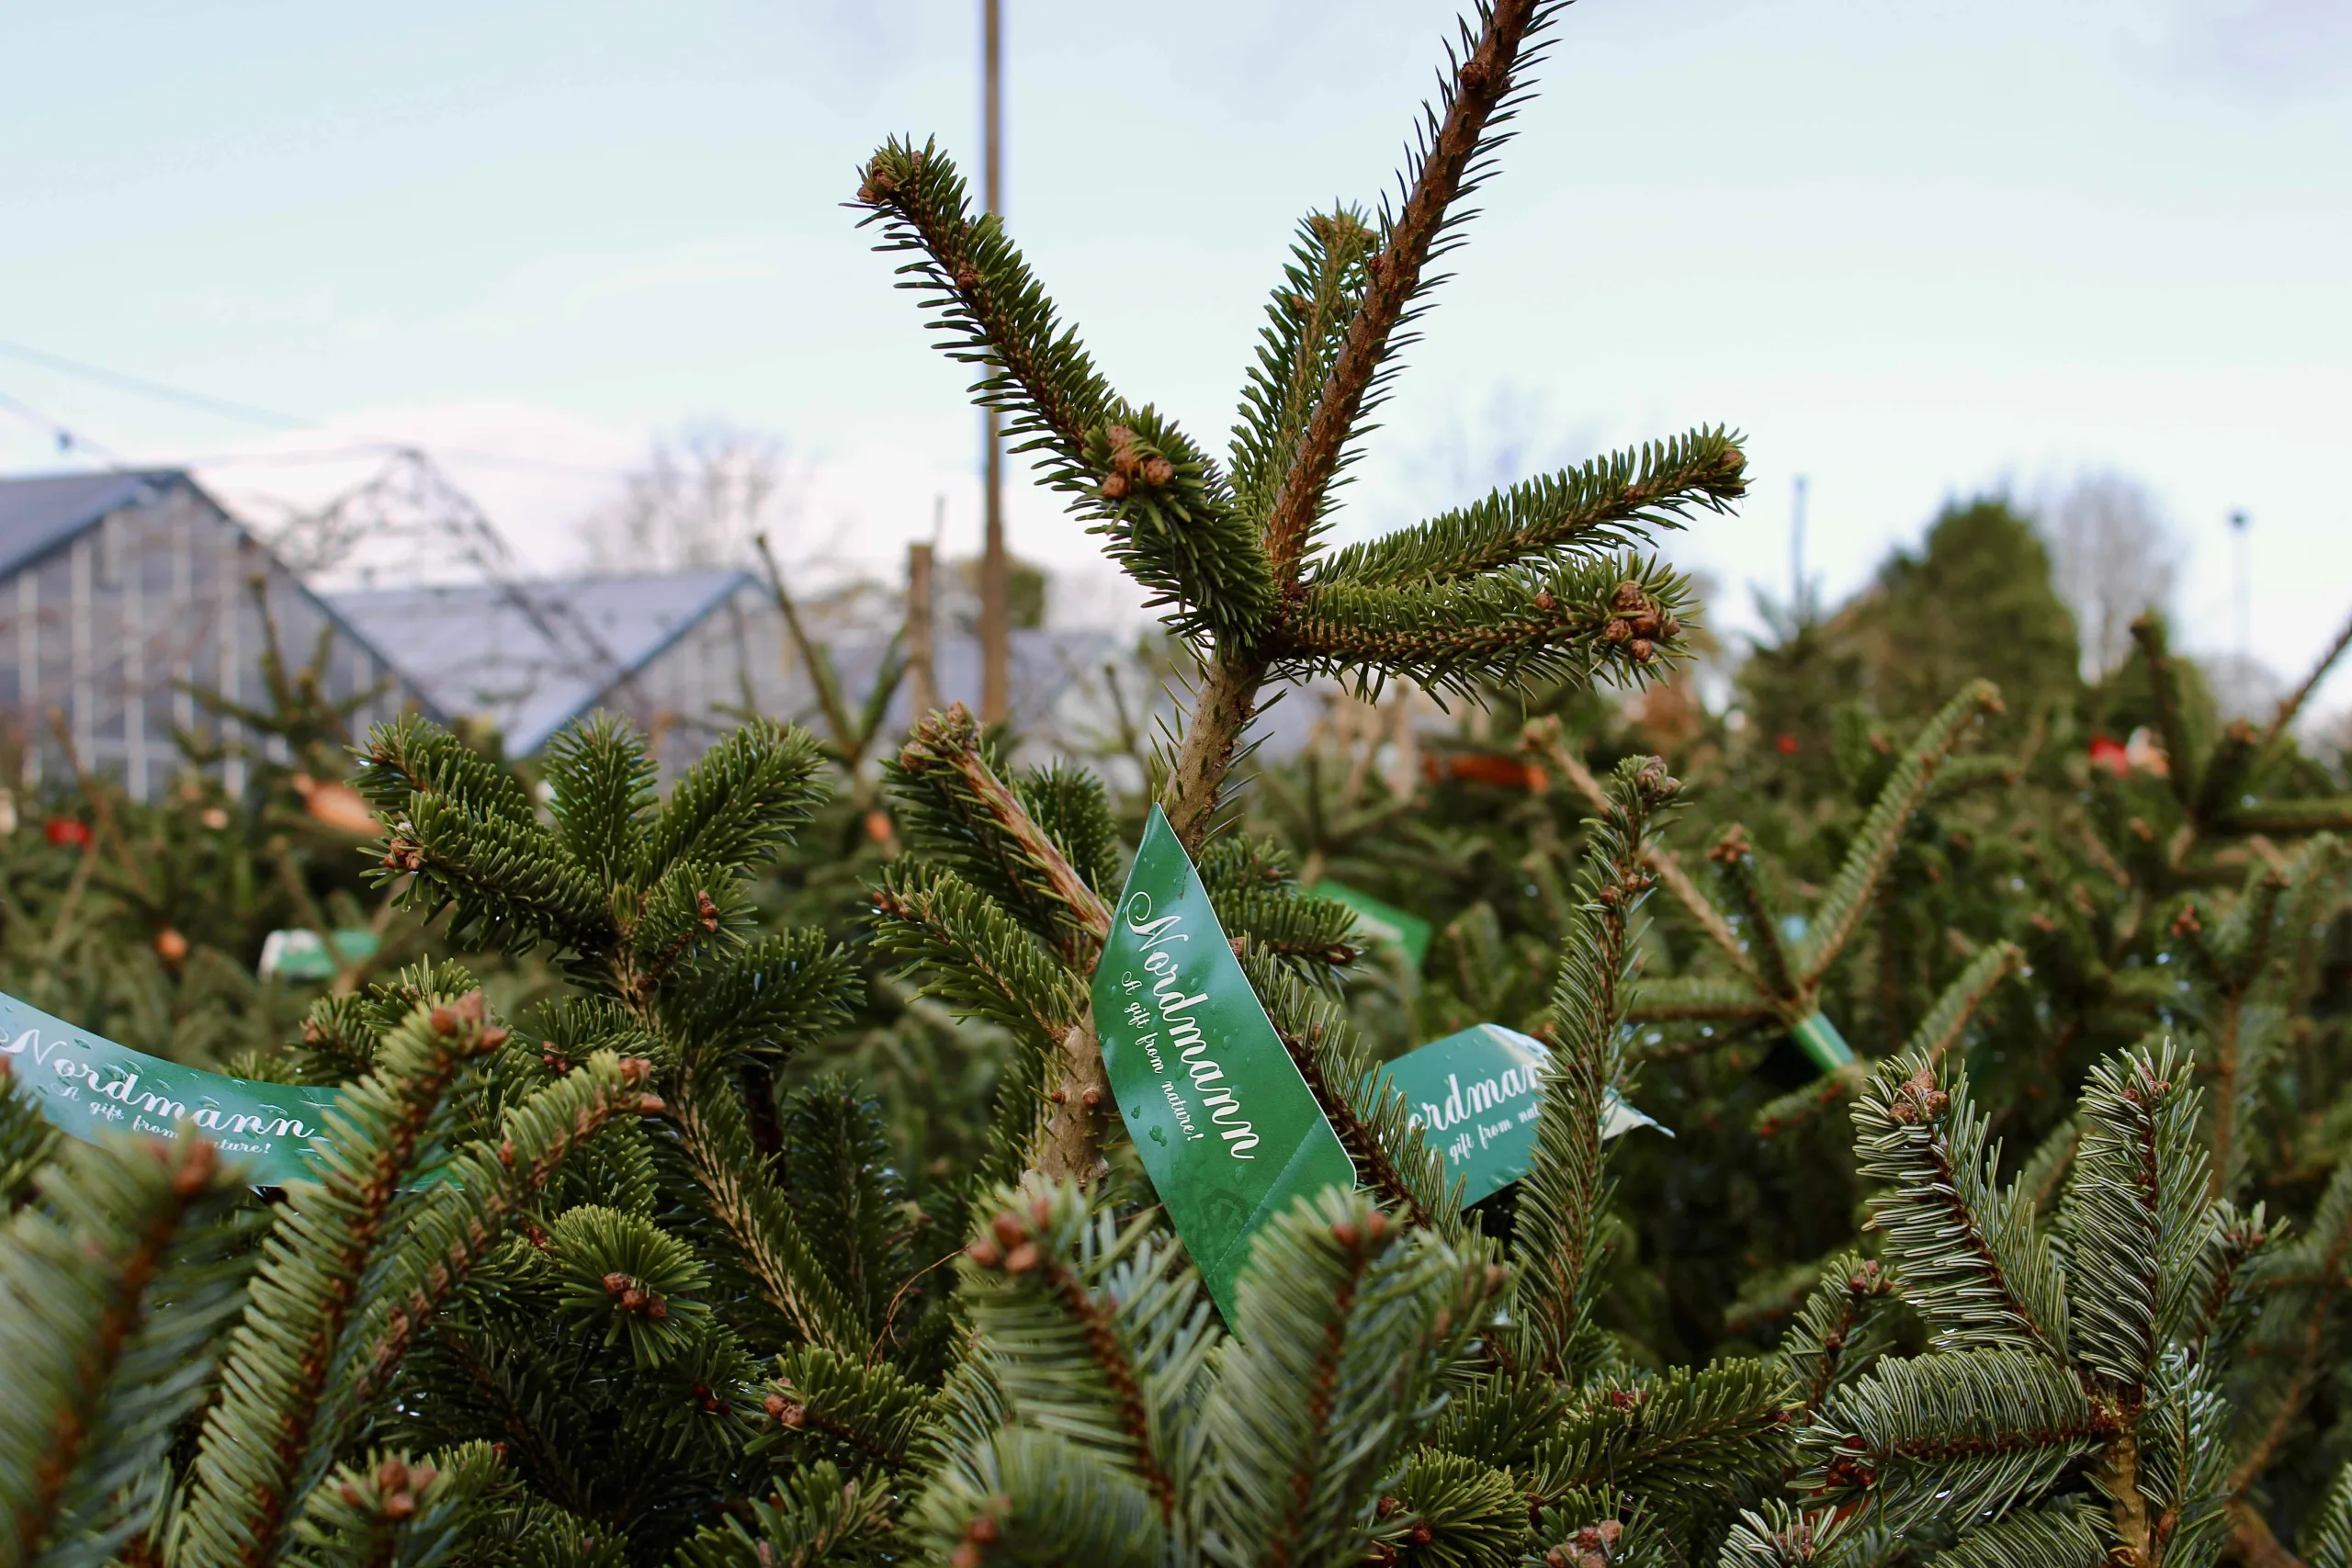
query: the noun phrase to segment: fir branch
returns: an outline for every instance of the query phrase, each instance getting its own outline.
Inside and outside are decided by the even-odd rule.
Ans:
[[[843,1462],[899,1472],[910,1469],[916,1445],[933,1414],[933,1392],[914,1383],[888,1361],[868,1360],[811,1345],[780,1354],[761,1399],[760,1422],[767,1429],[752,1444],[754,1452],[780,1447],[800,1454],[811,1449]]]
[[[1760,1510],[1743,1510],[1728,1533],[1717,1568],[1809,1568],[1835,1561],[1833,1554],[1853,1532],[1846,1528],[1849,1516],[1830,1509],[1797,1510],[1778,1500],[1769,1500]]]
[[[488,1022],[479,991],[458,1003],[417,1010],[386,1039],[379,1067],[347,1092],[330,1114],[321,1184],[299,1189],[280,1212],[250,1292],[243,1321],[229,1338],[221,1397],[207,1415],[195,1462],[193,1488],[182,1522],[189,1550],[208,1562],[260,1568],[282,1556],[285,1533],[311,1487],[324,1477],[345,1432],[320,1419],[346,1330],[371,1303],[362,1294],[363,1277],[388,1237],[385,1228],[401,1187],[413,1180],[431,1126],[466,1063],[502,1043],[506,1032]]]
[[[1174,1520],[1179,1504],[1177,1436],[1169,1427],[1216,1342],[1212,1313],[1178,1250],[1151,1235],[1148,1218],[1119,1229],[1107,1213],[1096,1214],[1076,1184],[1062,1182],[1025,1198],[1011,1188],[997,1194],[997,1213],[967,1251],[963,1269],[971,1317],[1009,1413],[1025,1425],[1057,1434],[1135,1475],[1165,1524]]]
[[[805,1341],[844,1351],[864,1350],[865,1335],[853,1309],[816,1261],[797,1219],[766,1165],[752,1149],[741,1100],[719,1066],[690,1058],[679,1073],[670,1100],[671,1122],[711,1210],[742,1258],[765,1300]]]
[[[780,1480],[773,1496],[748,1505],[749,1519],[729,1517],[723,1529],[705,1525],[681,1552],[681,1568],[816,1568],[820,1563],[859,1562],[888,1550],[891,1542],[895,1498],[886,1477],[845,1471],[821,1460]]]
[[[1652,529],[1679,529],[1692,510],[1724,513],[1745,492],[1745,460],[1738,437],[1716,427],[1591,459],[1583,466],[1496,491],[1476,503],[1338,552],[1317,565],[1310,582],[1393,586],[1464,578],[1502,568],[1544,570],[1576,556],[1623,551],[1647,543]]]
[[[1827,893],[1815,912],[1811,936],[1795,962],[1800,980],[1808,988],[1817,986],[1852,935],[1877,885],[1899,847],[1903,830],[1930,785],[1940,763],[1979,715],[2002,711],[1997,687],[1979,680],[1969,684],[1923,727],[1878,794]]]
[[[705,752],[672,789],[666,801],[645,827],[635,880],[648,886],[679,862],[694,861],[729,876],[743,874],[767,863],[787,845],[829,793],[820,745],[807,730],[760,717],[729,733]]]
[[[1812,1464],[1799,1483],[1825,1503],[1868,1505],[1875,1520],[1898,1532],[1930,1516],[1958,1521],[1999,1513],[2014,1504],[2040,1496],[2069,1468],[2111,1435],[2069,1371],[2045,1357],[2010,1348],[1982,1348],[1883,1360],[1868,1378],[1837,1393],[1804,1440]]]
[[[487,1443],[474,1442],[435,1464],[380,1450],[342,1466],[306,1499],[303,1514],[291,1531],[308,1563],[354,1568],[438,1568],[475,1529],[483,1495],[497,1481],[502,1463]]]
[[[1428,1446],[1498,1468],[1523,1470],[1538,1447],[1551,1433],[1563,1414],[1566,1393],[1553,1380],[1520,1371],[1490,1371],[1464,1382],[1426,1434]]]
[[[14,1213],[33,1195],[36,1177],[56,1151],[62,1134],[47,1121],[34,1094],[19,1086],[6,1062],[0,1062],[0,1219]]]
[[[356,1352],[339,1353],[350,1388],[337,1402],[353,1414],[365,1411],[389,1383],[420,1329],[463,1284],[469,1273],[534,1196],[542,1190],[573,1152],[618,1117],[660,1115],[665,1108],[660,1099],[642,1089],[651,1073],[650,1063],[606,1052],[534,1094],[503,1116],[498,1140],[480,1140],[458,1155],[399,1241],[399,1257],[361,1330],[349,1337]]]
[[[2000,940],[1978,951],[1959,976],[1943,989],[1906,1042],[1903,1051],[1933,1065],[1940,1062],[2000,982],[2025,967],[2024,952],[2011,942]]]
[[[2217,1560],[2227,1537],[2228,1411],[2214,1370],[2174,1346],[2158,1359],[2149,1382],[2146,1405],[2130,1435],[2113,1443],[2091,1480],[2109,1495],[2113,1530],[2143,1562],[2210,1562]]]
[[[1938,1349],[2014,1347],[2037,1352],[2057,1366],[2066,1366],[2067,1314],[2060,1274],[2047,1240],[2038,1233],[2028,1195],[2014,1184],[2004,1191],[1995,1185],[1996,1150],[1986,1148],[1987,1121],[1970,1105],[1966,1080],[1955,1077],[1941,1088],[1932,1068],[1906,1054],[1882,1065],[1854,1111],[1859,1169],[1864,1178],[1893,1184],[1872,1201],[1872,1224],[1885,1235],[1885,1254],[1906,1296],[1926,1318]]]
[[[760,938],[713,961],[691,963],[657,1000],[656,1010],[672,1034],[720,1056],[748,1055],[778,1066],[846,1022],[863,983],[847,953],[817,928],[799,928]]]
[[[880,1105],[857,1092],[842,1076],[830,1073],[789,1095],[781,1116],[787,1156],[783,1163],[784,1188],[815,1254],[870,1330],[879,1333],[886,1324],[892,1296],[910,1266],[904,1248],[907,1194],[892,1167],[893,1155]]]
[[[1067,762],[1056,762],[1047,767],[1027,770],[1013,788],[1029,817],[1092,891],[1105,899],[1116,896],[1125,857],[1119,825],[1102,780],[1085,769]]]
[[[1482,686],[1561,682],[1585,686],[1604,678],[1636,685],[1660,675],[1685,654],[1682,615],[1689,608],[1689,584],[1659,561],[1630,556],[1566,561],[1540,571],[1511,571],[1393,586],[1325,581],[1307,585],[1265,651],[1284,675],[1340,674],[1372,688],[1386,678],[1408,678],[1434,693],[1470,694]]]
[[[198,1404],[211,1378],[211,1337],[236,1303],[239,1278],[224,1219],[237,1187],[212,1144],[190,1134],[171,1145],[146,1139],[69,1145],[40,1181],[44,1202],[16,1214],[0,1250],[0,1363],[7,1369],[7,1396],[0,1401],[0,1560],[67,1568],[104,1564],[138,1526],[129,1506],[164,1466],[177,1424]]]
[[[609,879],[623,877],[634,869],[635,841],[643,818],[653,803],[657,769],[645,739],[624,716],[601,711],[559,732],[544,750],[543,775],[552,790],[550,807],[559,836],[573,859],[595,875]]]
[[[1839,1254],[1821,1264],[1819,1278],[1781,1345],[1780,1355],[1788,1367],[1803,1414],[1812,1417],[1836,1390],[1867,1372],[1894,1342],[1888,1317],[1897,1295],[1894,1281],[1873,1261],[1849,1251]]]
[[[1646,846],[1645,862],[1738,973],[1752,982],[1757,979],[1755,964],[1723,914],[1696,885],[1672,851],[1660,842]],[[1558,716],[1547,716],[1526,724],[1521,746],[1540,750],[1597,812],[1607,809],[1606,793],[1581,756],[1565,743]],[[1736,1015],[1713,1012],[1649,1012],[1645,1010],[1659,988],[1678,983],[1671,980],[1646,981],[1633,1017],[1709,1017]],[[1727,988],[1719,995],[1747,997],[1747,990]]]
[[[391,817],[408,806],[413,795],[443,797],[467,814],[497,819],[518,828],[537,825],[537,807],[517,777],[443,728],[412,713],[372,728],[351,784],[367,796],[380,817]]]
[[[1635,915],[1652,882],[1642,853],[1654,826],[1680,787],[1656,758],[1623,761],[1611,783],[1610,809],[1592,825],[1587,861],[1579,877],[1575,922],[1567,934],[1553,997],[1554,1049],[1544,1075],[1536,1142],[1521,1190],[1514,1256],[1523,1280],[1515,1302],[1524,1359],[1559,1377],[1586,1314],[1595,1233],[1606,1201],[1603,1122],[1607,1096],[1623,1077],[1621,1036],[1635,955]]]
[[[2040,1506],[2016,1508],[1985,1524],[1969,1529],[1958,1544],[1938,1552],[1930,1561],[1930,1568],[2109,1568],[2112,1539],[2106,1521],[2096,1508],[2077,1499],[2060,1499]]]
[[[1283,589],[1296,582],[1301,558],[1323,514],[1329,485],[1370,402],[1376,403],[1384,368],[1396,346],[1392,341],[1425,288],[1424,269],[1443,250],[1459,218],[1449,215],[1454,202],[1478,186],[1502,141],[1509,106],[1535,61],[1532,49],[1560,8],[1538,0],[1481,0],[1479,30],[1475,39],[1464,28],[1464,55],[1441,81],[1442,113],[1428,114],[1401,206],[1384,219],[1381,250],[1366,263],[1367,283],[1264,526],[1265,554]]]
[[[1688,1507],[1735,1497],[1747,1483],[1780,1473],[1788,1460],[1789,1394],[1778,1369],[1763,1359],[1722,1359],[1702,1369],[1676,1368],[1632,1386],[1607,1386],[1592,1392],[1539,1450],[1527,1472],[1531,1500],[1551,1501],[1576,1490],[1610,1485],[1644,1497],[1656,1506]]]
[[[1292,468],[1329,375],[1344,343],[1368,277],[1366,264],[1378,246],[1378,235],[1359,210],[1342,208],[1302,221],[1283,283],[1270,300],[1255,361],[1244,387],[1242,414],[1233,432],[1230,462],[1237,503],[1247,517],[1262,527],[1270,516],[1283,479]]]
[[[1226,1348],[1204,1419],[1202,1545],[1208,1557],[1281,1568],[1360,1557],[1370,1534],[1362,1500],[1415,1445],[1437,1412],[1444,1379],[1463,1369],[1508,1276],[1475,1241],[1456,1248],[1428,1230],[1396,1226],[1365,1195],[1329,1190],[1278,1217],[1257,1237],[1238,1290],[1236,1340]]]
[[[909,836],[1003,904],[1041,937],[1053,943],[1077,969],[1086,970],[1110,931],[1109,907],[1033,818],[1016,792],[1002,782],[983,753],[981,729],[968,710],[959,704],[918,722],[888,771],[891,787],[902,803],[902,826]]]
[[[2347,1260],[2352,1260],[2352,1159],[2339,1161],[2308,1223],[2290,1245],[2271,1249],[2257,1280],[2272,1295],[2247,1347],[2271,1364],[2284,1364],[2285,1373],[2267,1379],[2258,1400],[2246,1402],[2245,1431],[2235,1445],[2236,1458],[2226,1486],[2231,1499],[2243,1499],[2269,1467],[2332,1364],[2330,1331],[2335,1304],[2352,1280],[2346,1277]]]
[[[2310,1568],[2352,1568],[2352,1463],[2340,1468],[2323,1500],[2306,1523],[2299,1543]]]
[[[931,1483],[911,1509],[904,1533],[926,1561],[955,1565],[987,1562],[991,1556],[1015,1562],[1082,1565],[1086,1568],[1158,1568],[1170,1560],[1169,1526],[1143,1485],[1114,1462],[1056,1432],[1013,1426],[983,1438]]]
[[[2293,836],[2314,833],[2352,831],[2352,797],[2335,796],[2323,798],[2263,801],[2235,809],[2215,826],[2216,830],[2245,836],[2257,833]]]
[[[2221,823],[2238,804],[2257,756],[2260,736],[2250,722],[2240,718],[2230,723],[2206,760],[2189,811],[2191,820],[2202,823]]]
[[[2081,1101],[2082,1137],[2057,1225],[2065,1248],[2072,1346],[2076,1360],[2098,1378],[2103,1393],[2128,1407],[2138,1407],[2162,1345],[2181,1327],[2195,1306],[2196,1261],[2212,1229],[2204,1152],[2195,1137],[2199,1097],[2188,1084],[2188,1063],[2168,1046],[2157,1053],[2110,1056],[2094,1067]]]
[[[1761,993],[1775,1001],[1784,1012],[1804,1009],[1804,989],[1794,972],[1781,937],[1778,917],[1765,893],[1745,829],[1735,823],[1707,850],[1707,858],[1734,894],[1736,910],[1747,928],[1739,943],[1755,967]]]
[[[1301,982],[1252,942],[1244,942],[1238,956],[1278,1036],[1354,1163],[1359,1183],[1413,1226],[1430,1228],[1450,1238],[1462,1233],[1461,1183],[1447,1181],[1443,1157],[1425,1138],[1400,1090],[1383,1088],[1377,1066],[1343,1010],[1329,998],[1308,992]]]
[[[1761,1021],[1777,1018],[1778,1012],[1747,981],[1690,976],[1660,976],[1643,979],[1634,992],[1625,1015],[1630,1021]]]
[[[1041,1056],[1051,1052],[1088,1005],[1080,979],[1033,934],[955,872],[901,863],[885,868],[874,897],[876,945],[920,981],[924,994],[938,997],[963,1016],[984,1018],[1027,1038]]]
[[[1334,969],[1356,961],[1362,945],[1351,941],[1357,920],[1352,909],[1340,901],[1313,895],[1295,883],[1290,857],[1272,840],[1233,832],[1213,840],[1196,858],[1196,868],[1224,930],[1286,960],[1291,971],[1312,983],[1330,984]]]
[[[469,810],[456,795],[418,793],[393,818],[376,880],[380,884],[409,878],[397,896],[399,905],[424,909],[428,919],[445,908],[452,912],[448,931],[452,941],[521,953],[548,936],[572,951],[599,952],[613,939],[616,925],[602,886],[542,826]]]
[[[1453,1454],[1425,1448],[1410,1457],[1394,1481],[1386,1485],[1375,1512],[1386,1515],[1374,1535],[1374,1550],[1409,1551],[1415,1562],[1431,1568],[1473,1568],[1514,1562],[1527,1532],[1528,1506],[1512,1474]]]
[[[2256,1292],[2255,1284],[2284,1232],[2270,1222],[2264,1205],[2257,1203],[2251,1212],[2242,1213],[2226,1199],[2215,1202],[2213,1220],[2184,1290],[2180,1320],[2169,1334],[2200,1359],[2218,1359],[2234,1345],[2246,1325]]]
[[[993,214],[972,218],[965,182],[933,144],[919,148],[893,140],[868,162],[857,200],[885,230],[878,250],[911,255],[899,273],[937,314],[931,324],[949,357],[981,367],[973,392],[980,406],[1005,411],[1015,453],[1041,452],[1048,487],[1069,496],[1108,540],[1105,551],[1176,614],[1170,619],[1183,634],[1243,640],[1258,633],[1275,605],[1275,587],[1255,530],[1240,516],[1222,476],[1189,438],[1151,407],[1136,408],[1114,397],[1076,337],[1057,323],[1053,306]]]

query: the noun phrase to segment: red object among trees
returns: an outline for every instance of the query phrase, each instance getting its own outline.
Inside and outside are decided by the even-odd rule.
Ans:
[[[79,847],[86,847],[92,840],[91,829],[85,824],[70,817],[49,819],[44,828],[45,837],[53,844]]]

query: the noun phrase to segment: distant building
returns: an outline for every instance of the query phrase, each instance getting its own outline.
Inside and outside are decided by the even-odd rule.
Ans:
[[[651,738],[666,777],[691,764],[716,738],[755,713],[826,729],[815,685],[764,583],[745,570],[717,570],[661,576],[427,585],[314,592],[185,472],[160,470],[0,479],[0,775],[33,786],[82,768],[117,776],[136,798],[153,798],[182,764],[175,731],[232,745],[222,782],[243,788],[243,725],[207,710],[198,690],[246,707],[267,706],[262,660],[271,630],[289,668],[302,668],[327,637],[326,695],[336,701],[369,694],[352,718],[355,734],[412,707],[445,723],[469,718],[500,734],[508,756],[534,756],[564,726],[601,707],[625,714]],[[1016,630],[1010,645],[1015,725],[1032,756],[1095,750],[1119,729],[1103,671],[1117,664],[1137,722],[1156,697],[1110,632]],[[863,711],[885,663],[901,609],[895,597],[872,592],[808,606],[805,625],[830,651],[852,712]],[[946,614],[933,639],[940,700],[978,706],[981,667],[976,637]],[[904,683],[886,707],[885,734],[895,738],[914,716]]]
[[[502,733],[507,755],[532,756],[567,724],[602,707],[626,715],[651,738],[666,775],[690,765],[716,738],[756,713],[824,728],[815,687],[766,587],[747,571],[717,570],[661,576],[356,590],[329,594],[328,602],[438,714],[473,718]],[[1051,749],[1059,749],[1075,686],[1114,651],[1107,633],[1015,632],[1011,649],[1018,725]],[[864,615],[838,616],[812,607],[807,624],[831,651],[849,704],[860,709],[873,690],[888,642],[873,631],[871,605]],[[975,639],[943,627],[935,653],[942,700],[977,704],[979,674]],[[887,710],[892,730],[904,727],[911,703],[902,687]]]
[[[374,693],[353,720],[359,729],[421,699],[378,655],[183,471],[77,473],[0,480],[0,764],[28,787],[80,766],[117,776],[134,797],[152,798],[181,765],[175,729],[232,743],[223,783],[242,789],[245,767],[232,745],[245,739],[239,720],[209,715],[191,691],[198,687],[246,706],[266,705],[261,659],[272,626],[287,662],[298,671],[311,660],[322,633],[332,633],[325,691],[336,701]]]
[[[782,620],[744,571],[713,570],[665,576],[364,589],[333,593],[328,602],[442,714],[474,720],[499,732],[510,756],[535,755],[563,726],[602,706],[625,713],[656,739],[665,765],[690,761],[763,694],[775,695],[782,656]]]

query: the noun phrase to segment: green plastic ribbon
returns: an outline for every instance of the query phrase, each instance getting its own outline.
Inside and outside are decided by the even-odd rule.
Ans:
[[[1464,1181],[1463,1203],[1475,1203],[1524,1176],[1529,1168],[1540,1122],[1543,1075],[1550,1054],[1539,1040],[1499,1025],[1484,1022],[1423,1046],[1387,1065],[1381,1074],[1382,1089],[1402,1091],[1413,1123],[1421,1129],[1425,1144],[1443,1154],[1447,1178]],[[1611,1090],[1605,1102],[1602,1129],[1604,1141],[1643,1125],[1673,1134]]]
[[[1336,880],[1324,879],[1308,889],[1315,895],[1343,904],[1355,913],[1357,929],[1375,945],[1392,945],[1408,960],[1410,968],[1418,973],[1425,960],[1435,931],[1430,922]]]
[[[1822,1012],[1816,1011],[1792,1028],[1791,1037],[1808,1058],[1825,1073],[1833,1072],[1854,1062],[1856,1055],[1834,1023]]]
[[[1092,1008],[1110,1086],[1147,1173],[1218,1308],[1233,1323],[1234,1284],[1257,1233],[1301,1197],[1355,1184],[1353,1163],[1272,1026],[1233,953],[1193,864],[1161,811],[1153,808],[1092,982]]]
[[[323,1124],[343,1093],[334,1087],[285,1085],[233,1078],[195,1069],[140,1053],[74,1027],[0,992],[0,1063],[33,1098],[46,1120],[70,1135],[96,1143],[101,1133],[132,1134],[174,1140],[188,1130],[212,1141],[243,1168],[245,1181],[256,1186],[282,1186],[290,1181],[317,1179],[311,1160],[324,1150]]]

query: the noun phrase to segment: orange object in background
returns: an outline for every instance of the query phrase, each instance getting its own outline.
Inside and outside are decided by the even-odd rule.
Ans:
[[[1540,793],[1550,787],[1548,775],[1540,765],[1508,754],[1486,752],[1432,752],[1424,757],[1424,773],[1430,782],[1466,781],[1498,787]]]
[[[290,780],[292,787],[303,797],[308,813],[322,825],[358,837],[374,837],[379,830],[379,824],[363,795],[345,784],[318,781],[305,773],[295,773]]]

